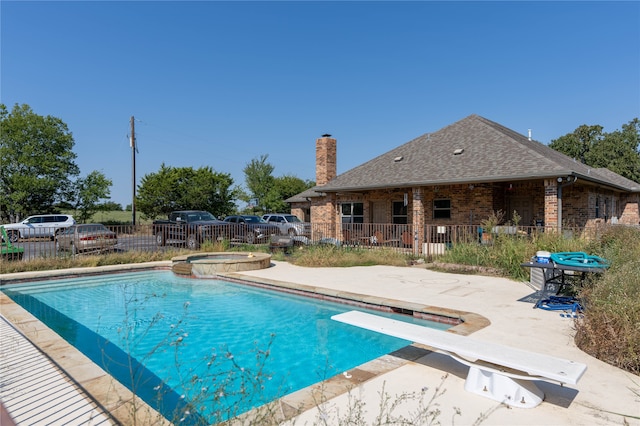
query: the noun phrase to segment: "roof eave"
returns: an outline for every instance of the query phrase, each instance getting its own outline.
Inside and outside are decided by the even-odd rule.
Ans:
[[[425,186],[468,184],[475,184],[501,182],[520,181],[539,179],[554,179],[565,176],[574,176],[581,180],[587,181],[612,188],[627,192],[636,192],[640,190],[640,187],[626,187],[589,175],[580,174],[570,170],[566,170],[549,173],[538,173],[504,176],[482,176],[471,179],[455,179],[441,180],[421,181],[402,183],[392,183],[385,185],[369,185],[332,187],[328,185],[325,187],[318,187],[316,190],[327,193],[351,192],[381,190],[392,188],[407,188]]]

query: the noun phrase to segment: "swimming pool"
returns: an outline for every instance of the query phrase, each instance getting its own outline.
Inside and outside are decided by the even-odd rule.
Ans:
[[[216,422],[350,369],[407,345],[408,342],[331,321],[332,315],[353,309],[353,307],[217,280],[196,280],[183,278],[165,270],[39,282],[4,288],[4,293],[20,304],[171,420],[185,419],[185,423]],[[448,325],[423,321],[404,316],[404,320],[446,329]]]

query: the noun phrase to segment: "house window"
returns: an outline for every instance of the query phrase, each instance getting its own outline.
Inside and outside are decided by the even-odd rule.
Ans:
[[[342,223],[346,224],[351,223],[364,223],[364,216],[363,203],[342,203],[341,205]]]
[[[600,198],[599,196],[596,197],[595,208],[595,218],[600,218],[600,208],[599,204]]]
[[[397,202],[393,202],[392,221],[393,224],[407,224],[408,217],[407,216],[407,207],[403,201],[399,201]]]
[[[433,201],[433,219],[451,219],[451,199],[437,199]]]

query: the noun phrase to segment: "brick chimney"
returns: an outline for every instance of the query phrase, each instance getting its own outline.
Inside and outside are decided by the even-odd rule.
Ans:
[[[328,134],[326,134],[316,140],[316,185],[323,185],[327,183],[337,176],[337,141]]]

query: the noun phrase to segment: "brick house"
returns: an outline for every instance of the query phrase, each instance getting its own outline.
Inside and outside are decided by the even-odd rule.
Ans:
[[[435,132],[425,134],[337,176],[337,141],[328,134],[316,140],[316,187],[288,199],[293,213],[305,221],[328,224],[333,237],[340,238],[341,224],[406,224],[412,227],[418,248],[425,238],[425,228],[431,225],[479,225],[494,212],[502,210],[510,220],[513,210],[519,214],[521,226],[538,225],[559,230],[566,226],[585,227],[599,223],[639,224],[640,185],[606,169],[594,169],[514,131],[477,115],[472,115]]]

